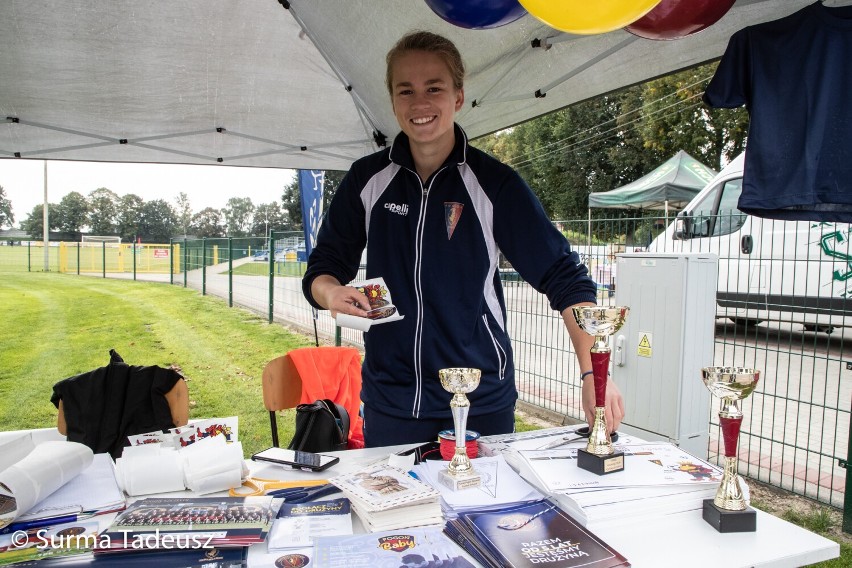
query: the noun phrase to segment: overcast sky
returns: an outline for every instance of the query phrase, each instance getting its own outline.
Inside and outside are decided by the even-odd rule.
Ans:
[[[184,192],[188,195],[192,209],[196,213],[207,207],[222,209],[230,197],[249,197],[255,205],[280,201],[284,187],[294,179],[295,170],[224,166],[212,166],[48,161],[48,202],[58,204],[66,194],[76,191],[86,196],[92,191],[101,187],[107,188],[119,195],[136,194],[146,201],[162,199],[173,205],[179,193]],[[0,159],[0,183],[12,205],[16,227],[27,217],[34,207],[44,201],[44,161],[23,159]]]

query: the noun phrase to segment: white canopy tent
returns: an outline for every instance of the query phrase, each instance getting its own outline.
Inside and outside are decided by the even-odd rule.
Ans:
[[[0,158],[16,158],[205,164],[285,168],[347,169],[353,160],[375,150],[398,131],[384,84],[384,55],[399,36],[412,29],[430,29],[456,41],[467,63],[466,103],[457,120],[474,138],[598,95],[716,58],[724,52],[730,34],[744,26],[789,15],[813,0],[739,0],[720,22],[703,31],[678,41],[650,41],[620,30],[601,35],[575,36],[555,31],[530,15],[497,29],[473,30],[453,26],[437,16],[422,0],[185,0],[178,2],[162,0],[4,0],[0,5]]]

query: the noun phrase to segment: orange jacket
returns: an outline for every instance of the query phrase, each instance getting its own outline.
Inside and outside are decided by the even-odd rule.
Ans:
[[[288,354],[302,379],[302,388],[301,403],[308,404],[320,399],[328,399],[345,407],[350,416],[349,448],[359,448],[364,446],[362,427],[363,423],[360,415],[361,365],[360,353],[356,349],[349,347],[330,347],[324,346],[317,348],[305,348],[290,350]]]

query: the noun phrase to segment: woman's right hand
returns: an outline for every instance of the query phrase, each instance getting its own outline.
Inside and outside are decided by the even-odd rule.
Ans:
[[[353,287],[341,285],[336,279],[327,275],[320,275],[313,281],[311,288],[311,293],[316,301],[330,311],[332,317],[336,318],[337,314],[342,313],[361,317],[365,317],[369,308],[369,301],[365,294]]]

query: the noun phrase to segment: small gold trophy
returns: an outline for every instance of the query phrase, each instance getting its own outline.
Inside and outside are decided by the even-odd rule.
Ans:
[[[578,450],[578,467],[599,475],[621,471],[624,469],[624,452],[615,452],[605,418],[605,409],[606,389],[611,350],[608,344],[608,337],[618,331],[624,323],[629,311],[629,307],[618,307],[604,308],[591,306],[573,308],[574,317],[581,329],[590,335],[595,336],[595,342],[590,351],[592,361],[595,393],[595,417],[586,448]]]
[[[719,415],[724,447],[725,461],[723,477],[714,499],[708,499],[703,501],[703,519],[720,532],[754,532],[756,528],[756,511],[746,505],[741,486],[741,479],[737,472],[737,446],[743,415],[737,403],[752,394],[759,380],[760,372],[754,369],[730,367],[704,367],[702,371],[702,380],[712,394],[722,399]]]
[[[458,490],[477,487],[481,484],[481,477],[475,471],[466,451],[466,424],[469,411],[470,403],[465,395],[478,387],[480,381],[481,373],[480,369],[466,368],[448,368],[439,370],[439,378],[444,389],[454,394],[450,404],[454,421],[455,437],[455,450],[454,455],[446,470],[440,472],[440,481],[452,490]]]

